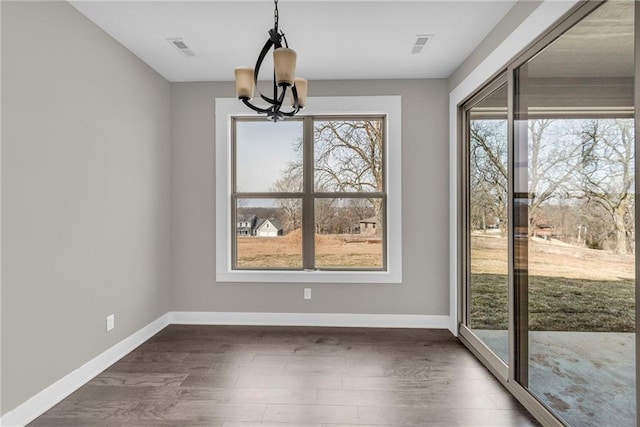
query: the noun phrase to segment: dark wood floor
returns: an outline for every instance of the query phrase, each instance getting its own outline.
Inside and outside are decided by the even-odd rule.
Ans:
[[[537,425],[531,417],[469,352],[447,331],[394,329],[190,326],[173,325],[166,328],[33,422],[30,426],[197,426],[220,427],[320,427],[353,425],[384,426],[525,426]]]

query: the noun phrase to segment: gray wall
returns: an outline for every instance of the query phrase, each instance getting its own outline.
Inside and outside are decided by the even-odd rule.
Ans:
[[[515,4],[505,16],[487,36],[480,43],[455,72],[449,77],[449,89],[453,90],[498,46],[544,1],[540,0],[520,0]],[[495,64],[496,71],[506,64]]]
[[[170,84],[65,2],[2,2],[2,12],[2,327],[2,414],[7,412],[169,310],[169,284]],[[116,316],[116,329],[106,334],[105,317],[113,312]]]
[[[172,181],[171,239],[172,243],[172,309],[178,311],[201,311],[404,314],[447,315],[449,311],[448,257],[449,235],[445,226],[448,222],[448,80],[382,81],[314,81],[310,83],[310,96],[402,95],[403,284],[313,284],[313,300],[304,301],[301,284],[257,283],[215,283],[215,229],[214,108],[215,97],[234,97],[233,83],[171,83]]]

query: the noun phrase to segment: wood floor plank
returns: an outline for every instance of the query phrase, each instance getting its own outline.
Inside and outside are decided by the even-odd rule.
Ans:
[[[177,362],[148,362],[142,363],[135,361],[129,362],[121,361],[116,363],[107,369],[106,372],[113,373],[198,373],[207,373],[210,369],[211,363],[207,362],[195,363],[188,363],[184,361],[176,363]]]
[[[283,375],[239,375],[238,379],[235,385],[238,388],[275,388],[298,389],[306,389],[310,390],[317,389],[331,389],[342,388],[342,377],[338,376],[305,376]]]
[[[383,366],[384,373],[380,376],[391,377],[428,379],[447,376],[451,377],[471,379],[483,379],[485,380],[493,378],[488,370],[484,366],[480,366],[469,368],[465,368],[461,367],[457,369],[451,368],[434,367],[415,364],[406,364],[402,365],[391,365]]]
[[[131,352],[121,359],[120,362],[158,362],[181,363],[191,354],[188,352],[148,352],[137,349]]]
[[[253,362],[256,355],[254,352],[248,352],[228,351],[219,353],[213,352],[198,352],[190,353],[188,357],[185,359],[186,363],[200,363],[204,362],[212,365],[217,363],[230,364],[249,364]],[[258,364],[270,364],[268,363],[255,363]]]
[[[318,423],[276,423],[254,422],[225,422],[222,427],[322,427],[322,424]]]
[[[366,424],[362,423],[356,424],[333,424],[323,423],[321,427],[407,427],[406,425],[392,424]],[[464,427],[459,425],[445,422],[424,421],[421,427]],[[463,426],[466,427],[474,427],[472,426]]]
[[[529,426],[536,424],[529,414],[475,358],[447,331],[403,329],[212,326],[170,325],[34,421],[31,426],[58,427],[146,427],[344,427],[348,426],[371,427]]]
[[[29,424],[28,427],[123,427],[127,424],[124,420],[119,422],[111,420],[93,420],[84,418],[82,419],[75,419],[51,417],[40,417]]]
[[[276,404],[316,404],[316,389],[299,389],[257,388],[235,388],[230,400],[235,403],[253,403]]]
[[[230,388],[202,387],[187,387],[182,386],[178,387],[156,387],[143,398],[148,401],[158,400],[163,401],[194,400],[207,401],[213,403],[231,403],[234,389]]]
[[[396,406],[422,407],[460,409],[499,409],[496,404],[486,393],[481,393],[458,391],[451,393],[427,390],[396,391],[380,390],[317,390],[317,404],[333,405],[340,404],[362,406],[377,406],[381,407]]]
[[[228,350],[229,344],[216,341],[211,342],[209,341],[197,339],[193,339],[191,340],[178,340],[174,341],[170,340],[145,343],[140,349],[141,351],[148,352],[177,352],[181,353],[188,349],[189,353],[223,353]]]
[[[338,355],[342,354],[355,356],[360,355],[375,354],[380,352],[377,346],[369,344],[355,345],[352,343],[334,344],[306,344],[295,346],[294,350],[294,354],[299,355],[329,355],[333,354]]]
[[[395,366],[399,365],[404,366],[431,366],[440,365],[454,367],[459,366],[460,360],[457,361],[447,357],[446,353],[443,349],[443,355],[424,355],[408,353],[406,354],[400,354],[392,349],[387,352],[367,353],[346,353],[347,365],[363,365],[380,364],[384,366]],[[466,358],[461,361],[470,361]],[[459,350],[451,350],[452,353]]]
[[[65,399],[45,413],[42,418],[69,419],[110,422],[118,423],[122,423],[128,420],[136,411],[140,404],[139,402],[122,400],[118,401],[88,400],[69,400]]]
[[[153,392],[159,389],[167,390],[177,388],[175,387],[141,386],[131,387],[133,386],[117,385],[107,386],[88,383],[70,395],[66,400],[102,401],[130,401],[141,400],[149,398]]]
[[[281,375],[285,373],[286,364],[283,363],[279,364],[268,364],[264,365],[258,364],[239,364],[219,363],[215,363],[210,366],[207,372],[209,374],[249,374],[272,375]]]
[[[487,427],[536,426],[535,422],[518,411],[503,410],[469,409],[462,411],[425,408],[359,406],[359,421],[363,423],[388,425],[400,425],[408,427],[422,427],[437,423],[452,426],[463,426]]]
[[[293,423],[299,423],[303,422],[308,423],[351,423],[359,421],[357,406],[333,405],[268,405],[262,421],[268,422]]]
[[[453,377],[446,377],[438,376],[427,380],[419,378],[355,377],[343,377],[343,389],[348,390],[423,390],[442,389],[446,388],[456,391],[482,392],[487,393],[493,392],[498,393],[503,390],[502,386],[496,382],[491,382],[483,380],[467,379],[461,379]]]
[[[165,414],[166,419],[186,422],[193,421],[209,421],[214,422],[237,421],[261,421],[264,413],[266,405],[258,404],[213,404],[207,401],[179,401]]]
[[[143,420],[138,419],[119,422],[98,420],[59,418],[43,418],[30,423],[28,427],[222,427],[226,424],[220,422],[205,421],[207,422],[187,421]]]
[[[285,372],[283,373],[290,375],[335,375],[346,376],[378,377],[386,375],[383,367],[379,365],[360,365],[356,366],[340,365],[334,365],[302,364],[293,362],[286,365]]]
[[[327,365],[342,365],[346,364],[346,355],[342,354],[338,355],[332,354],[326,354],[320,355],[308,354],[281,355],[256,354],[253,360],[253,364],[263,364],[261,365],[283,363],[288,364],[292,363],[299,364],[309,364],[314,365],[318,364]]]
[[[217,388],[233,388],[239,376],[236,374],[227,375],[215,374],[189,374],[186,378],[180,385],[182,387],[194,387]]]
[[[178,386],[187,378],[188,374],[158,373],[116,373],[104,372],[87,383],[93,385],[116,386],[157,387],[165,387]]]

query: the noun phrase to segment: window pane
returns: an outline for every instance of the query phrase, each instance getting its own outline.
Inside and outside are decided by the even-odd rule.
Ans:
[[[469,217],[470,263],[471,273],[469,277],[469,326],[480,339],[504,362],[508,362],[508,252],[507,248],[508,224],[507,216],[508,172],[507,152],[508,142],[507,104],[507,86],[504,85],[472,108],[469,113]]]
[[[381,198],[363,199],[355,198],[349,199],[315,198],[315,263],[316,268],[330,267],[335,268],[383,268],[383,249],[384,227],[382,221],[383,202]]]
[[[514,173],[515,201],[515,278],[521,306],[518,331],[521,365],[518,380],[568,425],[636,426],[635,305],[635,133],[633,115],[634,81],[634,1],[614,1],[605,3],[527,63],[516,70]]]
[[[348,120],[314,121],[314,176],[315,190],[322,192],[333,192],[337,191],[346,192],[384,192],[383,153],[383,122],[380,118],[370,120]]]
[[[236,123],[236,192],[302,192],[302,121],[280,121],[276,123],[268,121],[238,121]]]
[[[237,199],[236,212],[236,269],[298,269],[302,267],[301,199]]]

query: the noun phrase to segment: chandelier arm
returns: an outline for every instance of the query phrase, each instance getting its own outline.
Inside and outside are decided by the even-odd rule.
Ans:
[[[283,103],[286,93],[287,87],[283,85],[282,90],[278,98],[278,105],[281,106],[283,105]]]
[[[271,104],[275,104],[276,100],[263,95],[258,86],[258,77],[261,65],[268,52],[274,44],[273,40],[270,38],[265,44],[259,56],[254,69],[254,86],[260,95],[262,99]]]
[[[246,106],[255,111],[259,113],[267,114],[271,112],[273,108],[262,109],[264,108],[257,107],[250,103],[249,98],[244,97],[246,98],[241,98],[241,100]]]
[[[287,117],[294,117],[296,113],[296,111],[287,112],[279,111],[280,114]]]
[[[295,83],[291,88],[292,92],[293,102],[293,108],[294,114],[298,112],[300,110],[299,101],[296,85],[295,87]]]
[[[282,105],[280,100],[278,98],[278,85],[277,87],[276,80],[275,67],[274,65],[273,80],[272,87],[274,99],[278,99],[279,100],[278,101],[274,106],[274,111],[278,111]],[[284,88],[283,93],[285,89]]]
[[[282,89],[278,97],[277,101],[273,105],[272,109],[275,117],[281,116],[282,112],[280,110],[283,104],[284,99],[286,94],[286,87],[282,87]],[[274,95],[277,94],[277,88],[274,82],[274,91],[276,91]]]
[[[279,112],[283,115],[287,117],[292,117],[300,111],[300,109],[297,91],[295,85],[291,87],[293,98],[293,102],[292,111],[288,112],[287,112],[280,110]]]

